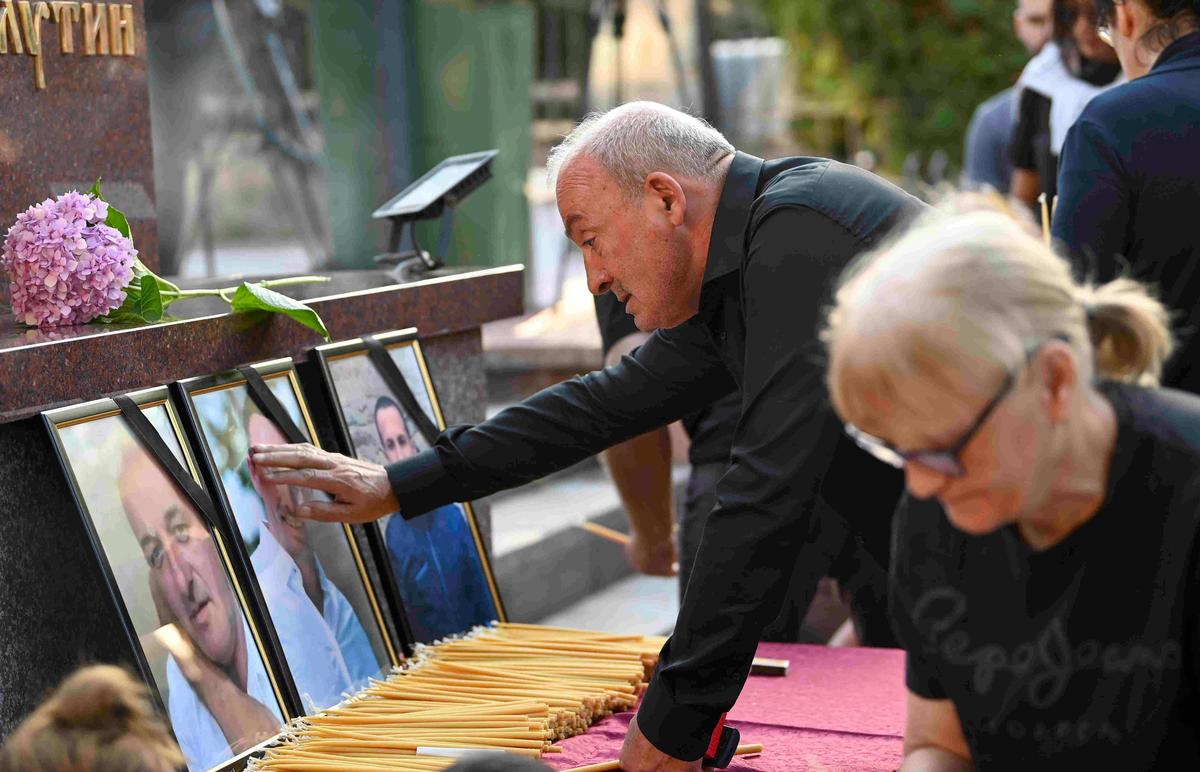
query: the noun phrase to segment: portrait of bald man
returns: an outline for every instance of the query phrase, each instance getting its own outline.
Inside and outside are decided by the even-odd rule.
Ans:
[[[163,626],[154,637],[167,648],[167,707],[173,728],[191,770],[208,770],[279,732],[284,721],[265,667],[210,531],[194,507],[152,456],[134,443],[121,452],[117,484],[124,515],[148,565],[148,585]]]

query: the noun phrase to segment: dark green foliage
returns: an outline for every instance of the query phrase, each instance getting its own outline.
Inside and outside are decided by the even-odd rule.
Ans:
[[[936,149],[944,149],[957,162],[961,155],[963,138],[973,110],[982,101],[1014,83],[1028,57],[1012,32],[1013,0],[758,0],[774,32],[789,41],[795,68],[796,86],[802,98],[814,99],[862,117],[866,131],[865,143],[888,169],[898,169],[906,155],[916,150],[925,159]]]

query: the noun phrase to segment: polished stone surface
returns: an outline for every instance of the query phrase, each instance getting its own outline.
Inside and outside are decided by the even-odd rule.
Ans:
[[[18,329],[11,317],[0,317],[0,423],[20,419],[44,409],[166,383],[186,377],[221,371],[241,364],[288,356],[302,361],[321,340],[317,334],[284,317],[240,314],[225,314],[162,324],[122,328],[116,325],[86,325],[81,328],[44,331]],[[523,298],[521,266],[463,272],[430,280],[324,296],[309,302],[325,322],[334,341],[416,325],[423,338],[468,331],[494,320],[522,313]],[[482,409],[481,390],[476,404]]]
[[[134,56],[84,55],[82,19],[72,24],[74,53],[61,53],[60,26],[53,17],[41,20],[42,58],[46,89],[35,89],[34,58],[26,52],[17,55],[10,39],[7,54],[0,54],[0,237],[4,234],[20,212],[32,204],[71,189],[88,190],[97,178],[102,178],[105,197],[129,216],[134,240],[143,262],[154,269],[158,264],[158,241],[156,229],[143,0],[132,0],[135,20]],[[0,292],[7,299],[7,282]],[[32,9],[49,4],[34,2]]]
[[[7,735],[65,675],[84,663],[96,662],[134,663],[133,651],[103,577],[42,421],[37,417],[0,425],[0,647],[0,739]]]

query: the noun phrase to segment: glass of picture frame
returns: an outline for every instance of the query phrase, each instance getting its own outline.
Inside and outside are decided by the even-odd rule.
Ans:
[[[233,561],[230,546],[202,507],[171,477],[166,465],[141,441],[113,399],[102,399],[42,414],[116,608],[129,635],[138,670],[149,685],[156,705],[166,717],[191,771],[236,768],[255,749],[277,737],[293,713],[291,694],[280,675],[278,653],[257,609],[254,593]],[[180,470],[199,485],[200,475],[166,386],[128,394],[156,433]]]
[[[368,524],[390,570],[389,574],[413,642],[428,643],[498,620],[506,621],[504,608],[471,504],[450,504],[408,520],[395,513]],[[403,460],[429,447],[434,439],[426,435],[446,426],[415,328],[374,335],[393,364],[409,394],[398,394],[369,354],[364,338],[317,347],[314,354],[332,404],[333,423],[344,447],[357,458],[383,464]],[[417,410],[424,412],[426,432],[421,430],[421,417],[412,415]]]
[[[350,526],[302,519],[294,513],[307,496],[318,495],[301,488],[273,484],[263,478],[248,460],[251,444],[289,442],[280,421],[291,421],[306,441],[320,445],[291,360],[279,359],[252,366],[282,416],[273,417],[257,403],[245,373],[233,371],[176,382],[183,409],[201,450],[202,463],[232,532],[236,533],[265,603],[265,615],[279,640],[284,662],[307,714],[333,706],[401,662],[385,621],[377,594]]]

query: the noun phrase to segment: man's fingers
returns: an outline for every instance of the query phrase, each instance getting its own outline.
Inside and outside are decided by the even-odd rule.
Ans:
[[[284,485],[315,489],[333,495],[344,494],[349,490],[345,482],[333,472],[308,468],[293,469],[285,468],[275,468],[261,472],[263,478],[272,485]]]
[[[298,509],[298,513],[301,517],[324,522],[358,522],[354,517],[354,511],[351,505],[339,502],[332,502],[312,501],[303,505]]]
[[[265,470],[276,468],[301,469],[335,469],[338,465],[338,457],[334,454],[323,451],[307,443],[294,445],[256,445],[251,448],[251,459],[257,468]]]

